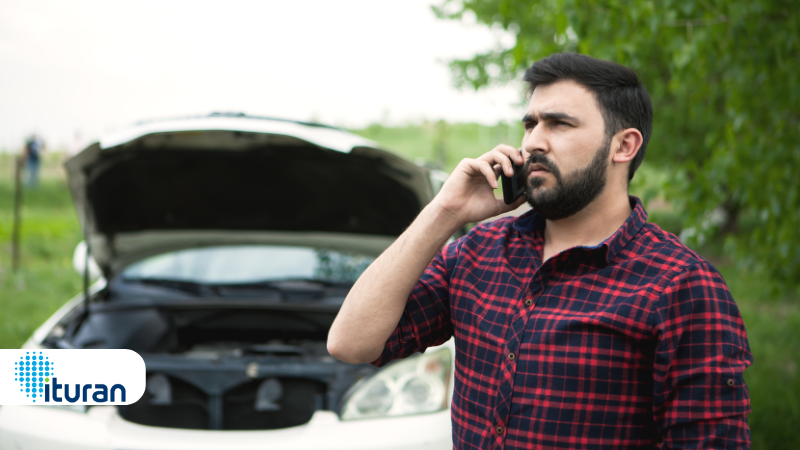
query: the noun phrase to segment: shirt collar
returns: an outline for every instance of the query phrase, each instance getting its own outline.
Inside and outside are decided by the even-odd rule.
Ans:
[[[594,247],[582,247],[588,250],[593,250],[602,248],[605,252],[605,259],[608,264],[633,238],[642,228],[647,220],[647,214],[640,199],[634,196],[628,196],[632,210],[631,214],[617,231],[601,243]],[[521,232],[532,232],[543,231],[547,221],[533,209],[520,216],[514,221],[514,228]]]

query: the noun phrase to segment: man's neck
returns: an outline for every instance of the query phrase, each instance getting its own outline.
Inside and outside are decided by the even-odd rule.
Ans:
[[[632,211],[627,193],[616,193],[604,192],[582,210],[570,217],[555,221],[547,220],[544,235],[544,248],[543,261],[567,249],[578,246],[596,246],[612,235],[627,219]]]

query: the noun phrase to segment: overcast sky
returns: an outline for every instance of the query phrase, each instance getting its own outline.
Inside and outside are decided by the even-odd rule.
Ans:
[[[431,0],[293,1],[86,1],[0,0],[0,149],[16,150],[27,134],[37,130],[52,148],[72,145],[78,132],[85,141],[142,119],[230,111],[316,121],[347,127],[361,127],[374,122],[402,123],[441,119],[493,123],[502,120],[519,120],[522,85],[518,83],[477,93],[453,88],[446,60],[513,43],[513,37],[474,23],[437,20],[430,8]]]

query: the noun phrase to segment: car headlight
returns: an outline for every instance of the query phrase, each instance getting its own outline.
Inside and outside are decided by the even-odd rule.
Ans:
[[[358,387],[346,401],[340,417],[345,420],[410,415],[440,411],[447,408],[451,370],[451,351],[446,347],[424,354],[415,355],[394,363],[377,372]]]

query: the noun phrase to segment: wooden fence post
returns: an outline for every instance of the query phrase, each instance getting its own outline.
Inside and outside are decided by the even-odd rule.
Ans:
[[[22,193],[22,169],[24,162],[22,155],[21,155],[15,159],[15,177],[14,200],[14,212],[12,238],[12,271],[16,272],[19,268],[20,250],[20,237],[21,215]]]

